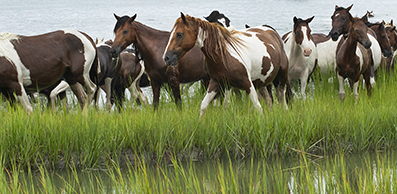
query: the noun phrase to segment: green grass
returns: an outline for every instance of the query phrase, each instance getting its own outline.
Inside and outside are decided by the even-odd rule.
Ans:
[[[224,108],[210,106],[203,119],[199,121],[199,109],[203,94],[197,93],[184,102],[182,110],[178,110],[174,103],[163,99],[158,110],[154,112],[151,106],[139,107],[130,103],[120,113],[116,111],[110,113],[102,109],[91,108],[88,115],[82,115],[80,110],[74,108],[70,111],[51,111],[38,105],[30,116],[18,105],[15,109],[4,105],[0,113],[0,117],[3,118],[0,130],[0,163],[10,169],[12,162],[26,168],[43,166],[56,169],[71,165],[81,168],[99,168],[106,165],[113,160],[127,160],[120,155],[133,152],[130,157],[143,156],[149,161],[158,161],[169,160],[170,154],[176,155],[183,160],[192,160],[214,159],[230,155],[231,158],[243,158],[251,155],[265,158],[277,156],[285,157],[295,153],[291,148],[320,155],[331,153],[358,153],[363,151],[395,149],[397,140],[396,116],[397,104],[397,86],[396,77],[393,72],[391,75],[381,74],[377,80],[376,87],[371,97],[367,97],[364,90],[359,91],[359,101],[354,101],[353,95],[348,95],[342,104],[338,97],[337,82],[329,83],[326,78],[314,80],[315,89],[309,88],[307,101],[296,97],[288,110],[277,104],[270,110],[263,101],[264,115],[255,112],[247,96],[243,95],[242,100],[232,97],[231,103]]]
[[[248,97],[244,95],[241,100],[233,96],[230,104],[225,107],[209,107],[203,119],[199,120],[199,108],[204,95],[198,92],[183,95],[183,108],[179,111],[172,101],[162,98],[157,112],[150,106],[139,107],[130,102],[126,103],[127,107],[120,112],[91,108],[86,116],[82,114],[75,104],[68,113],[61,107],[56,111],[46,110],[44,103],[36,105],[33,113],[28,116],[21,106],[9,107],[5,101],[0,108],[0,116],[2,120],[0,131],[0,164],[4,169],[0,175],[0,193],[82,193],[88,191],[95,193],[117,192],[116,193],[287,193],[292,190],[296,193],[385,193],[396,192],[397,185],[393,178],[396,173],[395,156],[391,157],[382,156],[375,159],[364,158],[365,163],[358,167],[352,167],[344,160],[345,156],[370,152],[395,150],[397,146],[397,131],[395,110],[397,110],[397,82],[396,71],[388,75],[381,72],[378,76],[376,87],[371,97],[367,96],[365,91],[360,89],[358,102],[349,92],[343,104],[338,97],[338,85],[335,81],[329,82],[327,77],[314,80],[315,89],[309,86],[307,101],[296,96],[288,111],[276,103],[271,110],[263,103],[263,116],[255,111]],[[296,157],[295,163],[286,166],[282,162]],[[212,168],[197,167],[203,161]],[[291,174],[295,179],[291,183]],[[101,177],[110,177],[109,181]]]

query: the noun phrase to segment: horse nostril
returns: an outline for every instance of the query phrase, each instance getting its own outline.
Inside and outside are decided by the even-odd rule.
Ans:
[[[169,61],[169,57],[168,56],[164,56],[164,61],[167,62]]]

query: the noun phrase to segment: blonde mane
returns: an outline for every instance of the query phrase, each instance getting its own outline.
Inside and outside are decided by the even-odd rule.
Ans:
[[[188,25],[196,25],[192,27],[197,28],[201,28],[207,36],[205,40],[204,49],[212,60],[218,62],[222,62],[226,68],[228,64],[227,57],[228,51],[227,46],[229,45],[241,56],[239,51],[237,48],[241,46],[245,46],[243,40],[233,35],[241,32],[234,30],[229,31],[229,30],[215,23],[211,23],[203,20],[186,15],[186,20],[188,21]],[[216,56],[220,56],[222,61],[216,61]],[[180,17],[180,22],[183,22]]]

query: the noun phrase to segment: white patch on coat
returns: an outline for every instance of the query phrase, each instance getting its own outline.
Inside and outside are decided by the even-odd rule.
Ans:
[[[24,86],[30,86],[32,83],[30,75],[30,70],[26,68],[26,67],[22,62],[17,52],[14,47],[14,45],[9,41],[14,40],[18,41],[19,37],[18,35],[9,33],[1,33],[0,36],[0,57],[4,57],[13,65],[14,65],[17,72],[18,80],[21,84],[22,82]]]

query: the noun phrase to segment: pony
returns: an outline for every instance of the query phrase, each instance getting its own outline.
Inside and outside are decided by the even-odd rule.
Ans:
[[[343,37],[337,49],[336,60],[336,68],[337,76],[339,83],[339,96],[341,101],[343,102],[345,98],[346,94],[344,88],[344,81],[347,77],[354,94],[355,100],[359,99],[358,98],[358,86],[359,80],[361,75],[363,75],[368,95],[371,96],[371,88],[374,83],[373,76],[373,63],[372,56],[370,48],[372,44],[368,34],[368,28],[365,24],[365,18],[360,18],[355,17],[351,19],[351,24],[349,25],[349,29],[348,34],[346,38]]]
[[[200,51],[198,47],[194,47],[191,52],[187,53],[185,57],[181,58],[178,62],[178,66],[167,66],[164,62],[162,56],[170,36],[170,32],[156,30],[141,23],[134,20],[137,16],[136,13],[133,17],[126,16],[120,17],[115,14],[114,15],[117,21],[114,29],[115,37],[111,50],[113,57],[115,57],[128,46],[133,43],[135,47],[141,55],[145,66],[146,71],[151,80],[151,84],[153,93],[153,103],[154,109],[158,108],[160,95],[160,88],[164,83],[168,83],[172,91],[175,102],[178,107],[182,106],[180,91],[180,83],[189,83],[204,80],[206,86],[208,83],[209,77],[205,65],[204,55]]]
[[[89,110],[85,107],[89,105],[94,96],[96,86],[90,78],[89,72],[92,67],[98,67],[97,54],[95,44],[91,38],[86,34],[73,29],[65,29],[34,36],[26,36],[9,33],[0,33],[0,86],[2,93],[12,102],[16,100],[11,97],[14,92],[17,99],[28,113],[33,111],[32,107],[28,99],[25,88],[29,90],[40,90],[51,86],[63,77],[70,86],[77,98],[84,112]]]
[[[293,19],[294,24],[293,26],[293,30],[283,35],[282,39],[283,39],[285,47],[285,51],[288,57],[289,62],[288,77],[290,81],[294,80],[299,79],[301,84],[301,94],[304,100],[306,97],[306,89],[307,83],[309,76],[313,71],[315,67],[317,59],[317,49],[312,37],[310,28],[309,23],[313,20],[314,16],[305,20],[295,17]]]
[[[285,53],[283,41],[277,32],[271,26],[260,26],[239,31],[229,31],[221,26],[181,13],[181,17],[177,19],[172,29],[170,38],[163,56],[164,60],[168,66],[177,66],[178,60],[197,45],[206,57],[207,67],[210,77],[210,81],[206,95],[201,103],[200,114],[200,119],[204,114],[209,104],[218,92],[231,86],[245,90],[249,96],[255,108],[260,112],[262,111],[255,88],[266,86],[273,82],[276,88],[276,92],[279,102],[283,104],[288,109],[286,104],[285,93],[286,84],[288,80],[288,59]]]

